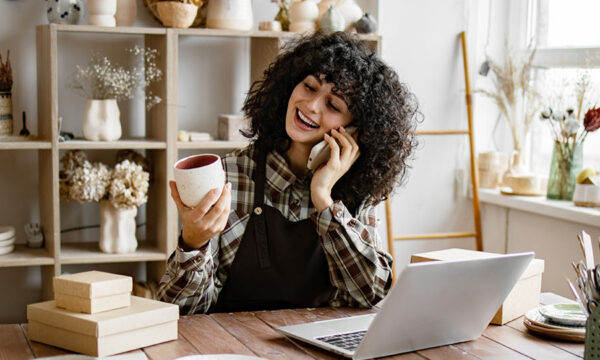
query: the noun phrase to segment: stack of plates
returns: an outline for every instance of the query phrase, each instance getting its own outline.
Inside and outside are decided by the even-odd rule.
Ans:
[[[546,305],[535,308],[527,312],[524,317],[524,324],[531,332],[545,336],[570,341],[581,342],[585,342],[585,333],[586,315],[582,312],[577,304],[555,304],[553,305]]]
[[[0,255],[7,254],[13,251],[14,249],[15,235],[15,231],[14,227],[6,226],[0,226]]]

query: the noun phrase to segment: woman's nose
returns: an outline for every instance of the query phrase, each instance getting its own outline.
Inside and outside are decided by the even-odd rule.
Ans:
[[[320,104],[321,98],[318,94],[307,99],[307,106],[309,110],[315,113],[318,112]]]

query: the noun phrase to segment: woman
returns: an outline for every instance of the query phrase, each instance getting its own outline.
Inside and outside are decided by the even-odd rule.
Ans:
[[[391,256],[381,249],[381,242],[376,230],[375,206],[390,194],[395,184],[403,179],[407,168],[407,160],[415,145],[414,132],[417,107],[415,96],[398,80],[398,76],[359,41],[344,33],[318,34],[298,40],[293,48],[284,51],[265,72],[264,79],[253,84],[242,109],[252,122],[246,137],[255,139],[250,146],[226,156],[223,161],[228,182],[217,200],[217,191],[209,193],[196,208],[188,208],[181,203],[174,182],[169,183],[182,220],[182,231],[178,247],[168,261],[167,271],[161,281],[159,295],[163,300],[179,304],[182,314],[301,307],[332,306],[370,307],[382,299],[391,285]],[[312,171],[307,170],[307,162],[311,148],[324,139],[332,149],[329,161]],[[352,136],[345,130],[350,124],[359,130]]]

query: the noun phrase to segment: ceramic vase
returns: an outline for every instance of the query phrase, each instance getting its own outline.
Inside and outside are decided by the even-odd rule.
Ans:
[[[117,0],[88,0],[88,7],[89,25],[112,27],[116,26],[116,21],[115,16],[117,8]]]
[[[318,21],[320,21],[323,15],[331,6],[335,7],[337,3],[337,0],[322,0],[317,4],[318,8]]]
[[[129,208],[120,208],[116,207],[108,200],[100,200],[100,207],[101,220],[100,229],[100,240],[99,245],[101,250],[106,253],[130,253],[135,251],[137,247],[136,230],[136,223],[137,207],[133,206]]]
[[[182,28],[187,28],[192,25],[198,13],[198,8],[196,5],[176,2],[172,1],[165,1],[156,3],[156,8],[161,21],[165,27]]]
[[[113,141],[117,140],[121,137],[122,133],[120,121],[120,113],[116,99],[97,100],[88,98],[82,127],[83,133],[85,139],[95,141]]]
[[[318,18],[318,6],[313,2],[309,0],[297,1],[290,4],[289,16],[290,18],[290,25],[289,30],[293,32],[312,32],[316,30],[316,22]]]
[[[559,143],[555,143],[553,151],[550,172],[548,180],[547,195],[547,199],[568,200],[572,200],[577,176],[582,169],[583,149],[581,145],[571,146]]]
[[[354,0],[340,0],[335,8],[341,13],[345,20],[346,27],[345,31],[350,31],[354,27],[354,23],[361,19],[363,15],[362,9],[358,6]]]
[[[251,29],[253,24],[253,13],[251,0],[210,0],[208,4],[207,23],[208,28],[222,29],[241,30],[246,31]]]
[[[136,0],[117,0],[117,7],[115,17],[117,27],[118,26],[131,26],[134,24],[137,14],[137,9]]]
[[[320,29],[326,32],[344,31],[345,27],[345,20],[341,14],[333,6],[329,6],[331,7],[320,17],[319,24]]]
[[[68,24],[78,24],[80,20],[81,16],[81,0],[46,0],[46,4],[47,6],[46,10],[49,23]]]
[[[12,97],[10,91],[0,91],[0,136],[9,136],[13,134],[13,126],[12,103]]]

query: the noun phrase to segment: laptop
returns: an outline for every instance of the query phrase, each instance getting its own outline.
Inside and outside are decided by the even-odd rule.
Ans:
[[[450,261],[438,261],[409,264],[401,274],[385,299],[377,314],[371,314],[281,327],[277,330],[287,336],[298,339],[353,359],[368,359],[472,340],[480,336],[535,255],[531,252],[495,256],[491,258]]]

